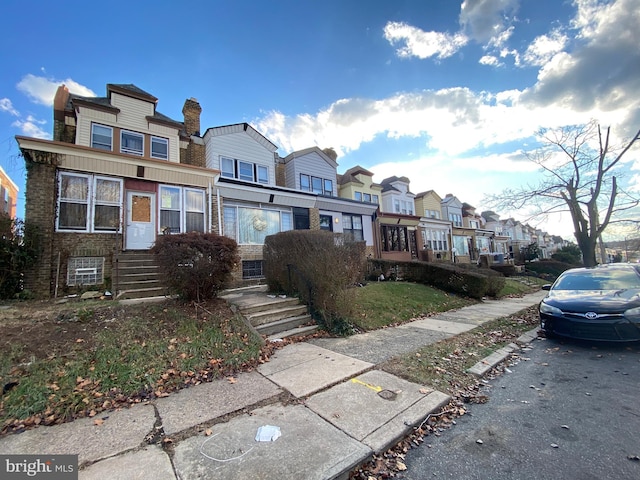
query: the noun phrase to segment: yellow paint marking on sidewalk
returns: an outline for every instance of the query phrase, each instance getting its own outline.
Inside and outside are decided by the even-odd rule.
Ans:
[[[356,378],[352,378],[351,380],[353,383],[357,383],[365,386],[375,391],[375,392],[379,392],[383,390],[382,387],[373,385],[370,384],[362,381]]]

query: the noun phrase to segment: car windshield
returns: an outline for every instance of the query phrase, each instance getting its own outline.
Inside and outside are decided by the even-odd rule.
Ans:
[[[632,269],[612,269],[608,270],[602,269],[594,269],[575,272],[567,272],[559,278],[557,282],[553,287],[554,290],[614,290],[633,289],[640,288],[640,276]]]

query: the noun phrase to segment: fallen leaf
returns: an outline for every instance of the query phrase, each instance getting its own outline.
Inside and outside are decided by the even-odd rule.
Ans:
[[[208,436],[212,435],[212,430],[210,429],[206,429],[208,430],[204,430],[206,431],[204,432],[206,436]]]
[[[233,377],[228,377],[226,378],[229,383],[233,384],[237,383],[237,379]]]
[[[81,343],[85,342],[85,340],[81,338],[77,338],[79,339],[76,339],[76,343]]]
[[[430,390],[426,388],[421,388],[420,390],[419,388],[419,393],[424,394],[425,394],[425,395],[430,393]]]
[[[104,422],[104,420],[100,418],[94,419],[94,422],[93,422],[95,426],[101,426]]]
[[[398,470],[403,471],[407,470],[407,466],[402,462],[398,460],[396,465]]]

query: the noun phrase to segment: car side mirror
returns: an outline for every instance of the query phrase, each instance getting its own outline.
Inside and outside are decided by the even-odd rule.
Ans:
[[[549,291],[551,288],[552,284],[545,284],[540,288],[543,290]]]

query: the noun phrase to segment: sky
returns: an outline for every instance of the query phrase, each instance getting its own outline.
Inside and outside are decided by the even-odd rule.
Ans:
[[[586,123],[593,119],[612,130],[615,140],[622,143],[640,129],[640,0],[322,0],[266,0],[181,2],[165,0],[91,2],[64,0],[2,0],[0,8],[0,130],[0,164],[20,188],[18,216],[24,211],[24,167],[14,136],[52,137],[52,99],[57,86],[63,83],[75,94],[105,96],[107,83],[132,83],[158,98],[157,111],[181,122],[184,100],[195,97],[202,106],[201,128],[248,122],[278,146],[281,156],[310,146],[331,147],[338,153],[338,174],[358,164],[374,173],[376,183],[392,175],[409,177],[412,193],[434,189],[442,198],[450,192],[480,211],[488,209],[487,196],[536,181],[540,171],[525,155],[539,147],[538,129]],[[571,222],[565,214],[529,220],[529,224],[572,240]],[[640,191],[640,144],[625,156],[624,181],[629,191]],[[527,211],[498,211],[501,216],[527,220]]]

